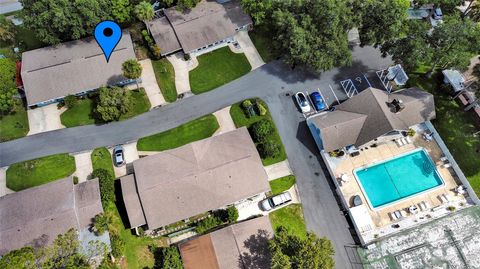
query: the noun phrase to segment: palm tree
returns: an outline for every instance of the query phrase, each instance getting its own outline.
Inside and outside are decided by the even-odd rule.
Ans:
[[[93,222],[92,229],[97,235],[101,235],[106,231],[108,231],[109,226],[112,222],[112,218],[111,214],[102,213],[95,215]]]
[[[142,67],[136,59],[131,59],[126,61],[122,64],[122,66],[123,76],[129,79],[135,79],[136,84],[138,89],[138,77],[139,79],[142,73]]]
[[[134,11],[135,14],[138,19],[145,22],[146,21],[152,20],[154,16],[154,11],[152,6],[149,2],[143,1],[141,2],[135,6]]]

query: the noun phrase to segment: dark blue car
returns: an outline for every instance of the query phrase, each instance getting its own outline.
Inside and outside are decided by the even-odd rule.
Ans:
[[[325,103],[321,96],[318,92],[314,92],[310,94],[311,99],[315,108],[317,111],[321,111],[325,109],[326,107]]]

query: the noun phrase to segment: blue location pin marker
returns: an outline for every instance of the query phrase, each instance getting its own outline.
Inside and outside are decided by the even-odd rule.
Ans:
[[[103,21],[98,24],[95,28],[94,32],[94,36],[98,44],[101,48],[105,56],[107,62],[108,62],[112,52],[116,46],[119,42],[122,36],[122,31],[119,25],[113,21],[107,20],[108,21]]]

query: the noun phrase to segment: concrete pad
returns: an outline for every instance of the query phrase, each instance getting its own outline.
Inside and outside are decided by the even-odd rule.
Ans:
[[[198,64],[196,57],[192,57],[190,61],[184,61],[184,54],[181,52],[168,56],[167,58],[173,66],[175,73],[175,83],[177,94],[190,93],[191,91],[189,80],[189,71],[194,69]]]
[[[116,167],[114,164],[114,168],[115,176],[117,178],[128,174],[132,172],[131,170],[132,166],[131,163],[136,160],[139,159],[139,154],[137,150],[137,142],[133,142],[133,143],[126,144],[122,145],[122,146],[124,150],[124,156],[126,164],[120,167]],[[108,149],[111,155],[113,151],[113,147]]]
[[[220,110],[213,113],[213,114],[216,118],[218,122],[220,127],[217,130],[214,135],[222,134],[236,129],[235,125],[231,117],[229,112],[230,110],[230,106],[229,106]]]
[[[138,85],[144,88],[147,95],[151,104],[151,108],[153,108],[161,105],[166,104],[166,102],[161,92],[160,88],[156,79],[152,64],[150,59],[140,60],[139,62],[142,67],[142,73],[141,78],[142,82]]]
[[[14,192],[14,191],[6,187],[6,170],[9,168],[7,167],[2,167],[4,168],[0,168],[0,197],[1,197]]]
[[[57,104],[51,104],[46,106],[27,110],[29,126],[30,131],[29,131],[28,135],[32,135],[38,133],[50,131],[58,129],[65,128],[61,123],[60,114],[67,110],[65,108],[59,109],[57,108]]]
[[[234,206],[238,209],[239,216],[237,220],[238,221],[244,220],[254,216],[262,215],[266,215],[269,213],[260,209],[259,204],[260,202],[266,198],[266,194],[262,194],[258,196],[251,199],[247,199],[246,201],[236,205]]]
[[[80,183],[85,181],[91,179],[91,173],[93,172],[93,168],[91,159],[91,155],[92,151],[87,151],[85,152],[84,152],[73,155],[75,159],[76,170],[73,175],[78,177],[78,182]]]
[[[267,166],[263,166],[268,176],[269,181],[293,174],[289,164],[288,160],[286,160],[281,162]]]
[[[239,31],[235,36],[235,38],[240,45],[240,46],[245,54],[253,70],[265,64],[265,63],[261,57],[253,43],[250,38],[247,31]]]

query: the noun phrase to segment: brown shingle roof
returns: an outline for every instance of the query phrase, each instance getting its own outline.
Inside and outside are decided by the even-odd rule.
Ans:
[[[315,115],[309,119],[320,131],[324,149],[330,151],[350,145],[360,146],[391,131],[398,130],[405,130],[414,125],[420,123],[427,121],[435,117],[435,109],[433,96],[427,92],[416,88],[412,88],[401,90],[391,94],[381,90],[373,88],[369,88],[356,95],[337,106],[335,111],[324,114]],[[397,113],[387,104],[395,99],[402,100],[405,107],[402,111]]]
[[[133,163],[138,193],[148,227],[152,229],[164,226],[183,219],[225,206],[260,193],[270,190],[266,174],[257,151],[246,128],[241,128],[234,131],[202,140],[174,149],[166,151],[137,160]],[[128,209],[131,205],[129,200],[124,200]],[[131,195],[132,189],[126,195]],[[129,219],[134,217],[129,215]]]
[[[73,179],[70,177],[7,195],[0,198],[0,255],[27,245],[38,247],[51,243],[58,235],[63,233],[72,228],[79,230],[86,228],[91,224],[91,219],[96,215],[103,212],[100,200],[100,196],[98,184],[98,180],[94,179],[77,185],[73,185]]]
[[[22,55],[22,69],[21,73],[28,105],[30,106],[40,102],[46,101],[98,88],[102,86],[112,85],[125,80],[122,74],[122,63],[127,60],[136,58],[133,50],[133,46],[130,35],[128,31],[123,31],[122,37],[107,63],[101,49],[92,37],[64,43],[54,46],[47,47],[25,52]]]
[[[148,22],[147,24],[150,31],[156,44],[160,49],[161,55],[165,55],[182,49],[172,26],[166,17],[160,17]]]
[[[272,238],[274,234],[268,216],[264,216],[238,223],[186,242],[179,246],[185,269],[224,268],[232,269],[237,268],[241,269],[248,268],[269,268],[270,264],[270,255],[268,249],[268,240]]]

